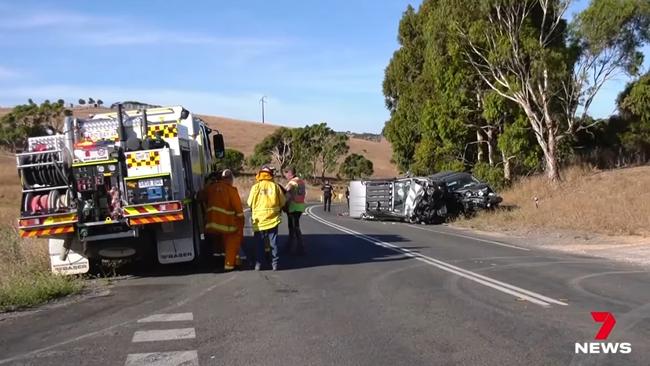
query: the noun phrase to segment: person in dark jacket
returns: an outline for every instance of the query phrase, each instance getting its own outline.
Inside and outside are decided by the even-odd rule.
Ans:
[[[333,188],[328,179],[327,181],[326,179],[325,183],[321,189],[322,189],[323,193],[324,211],[329,212],[331,212],[331,202],[334,189]]]
[[[345,195],[347,203],[348,211],[350,207],[350,194],[349,187],[346,187]]]

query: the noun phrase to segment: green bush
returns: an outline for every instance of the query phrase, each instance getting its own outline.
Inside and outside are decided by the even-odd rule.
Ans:
[[[495,190],[499,191],[506,187],[506,181],[504,177],[503,168],[491,166],[487,163],[482,162],[475,164],[472,170],[472,174],[477,178],[482,181],[487,183]]]
[[[354,153],[346,157],[340,168],[339,174],[349,179],[362,178],[366,178],[370,176],[374,173],[373,165],[372,161],[369,160],[363,156],[355,153]]]
[[[229,169],[235,173],[239,173],[243,168],[245,160],[244,154],[238,150],[232,149],[226,149],[225,151],[224,158],[217,160],[214,167],[216,170],[220,170]]]

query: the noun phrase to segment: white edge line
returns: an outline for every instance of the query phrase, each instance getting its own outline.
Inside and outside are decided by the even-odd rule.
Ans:
[[[322,223],[332,226],[356,236],[363,237],[364,240],[383,246],[387,246],[403,253],[410,253],[416,257],[421,257],[431,261],[435,261],[442,265],[446,266],[455,270],[465,272],[469,274],[514,290],[529,294],[550,302],[551,302],[561,305],[569,305],[564,303],[537,293],[526,290],[513,285],[507,284],[471,271],[466,270],[443,261],[417,253],[393,244],[380,241],[377,239],[344,227],[340,225],[332,223],[324,219],[314,215],[320,219]]]
[[[436,262],[439,264],[458,271],[464,272],[468,274],[499,285],[542,299],[546,301],[566,306],[567,304],[540,294],[517,287],[482,275],[450,264],[409,250],[393,244],[380,241],[372,237],[366,235],[330,222],[315,215],[313,215],[322,220],[322,223],[338,228],[339,230],[346,231],[350,234],[357,236],[365,240],[381,246],[386,246],[403,253],[410,253],[415,257],[421,257],[427,260]]]
[[[320,222],[372,243],[398,252],[405,255],[425,262],[447,271],[454,273],[483,284],[487,281],[514,291],[520,291],[516,296],[524,298],[528,298],[525,294],[562,305],[568,305],[558,301],[536,293],[505,283],[499,281],[479,274],[421,254],[390,243],[384,242],[368,236],[329,222],[325,220]],[[549,306],[547,302],[542,306]],[[510,291],[506,293],[512,294]],[[462,275],[458,272],[464,273]]]
[[[568,304],[545,296],[540,294],[517,287],[461,268],[422,254],[403,248],[399,246],[384,242],[374,238],[328,221],[318,216],[312,212],[313,206],[308,208],[310,216],[321,223],[364,240],[373,244],[387,248],[429,264],[441,269],[458,275],[511,295],[524,299],[541,306],[547,307],[552,303],[564,306],[568,306]]]
[[[500,242],[489,240],[461,234],[444,232],[436,230],[425,228],[419,227],[416,225],[406,225],[409,227],[421,230],[435,233],[450,236],[458,237],[486,243],[507,247],[524,251],[529,251],[532,249],[517,246]]]

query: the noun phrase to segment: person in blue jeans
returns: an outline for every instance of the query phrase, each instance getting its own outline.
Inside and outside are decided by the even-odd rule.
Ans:
[[[262,259],[266,257],[265,245],[268,243],[270,247],[271,251],[271,263],[273,271],[278,269],[279,253],[280,253],[279,248],[277,244],[278,230],[277,226],[267,230],[258,231],[254,233],[256,242],[256,259],[255,270],[260,271],[262,264]]]
[[[260,271],[265,257],[265,243],[268,242],[272,250],[272,270],[278,270],[279,254],[277,243],[278,227],[281,222],[281,213],[286,201],[284,194],[281,188],[273,179],[273,169],[264,165],[256,177],[256,184],[252,187],[248,198],[247,203],[251,209],[251,217],[253,229],[257,240],[256,249],[256,259],[255,270]]]

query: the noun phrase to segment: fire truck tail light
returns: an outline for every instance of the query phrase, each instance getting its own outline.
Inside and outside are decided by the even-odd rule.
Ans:
[[[30,226],[38,225],[40,224],[40,220],[38,219],[22,219],[20,220],[19,221],[19,226],[23,227]]]

